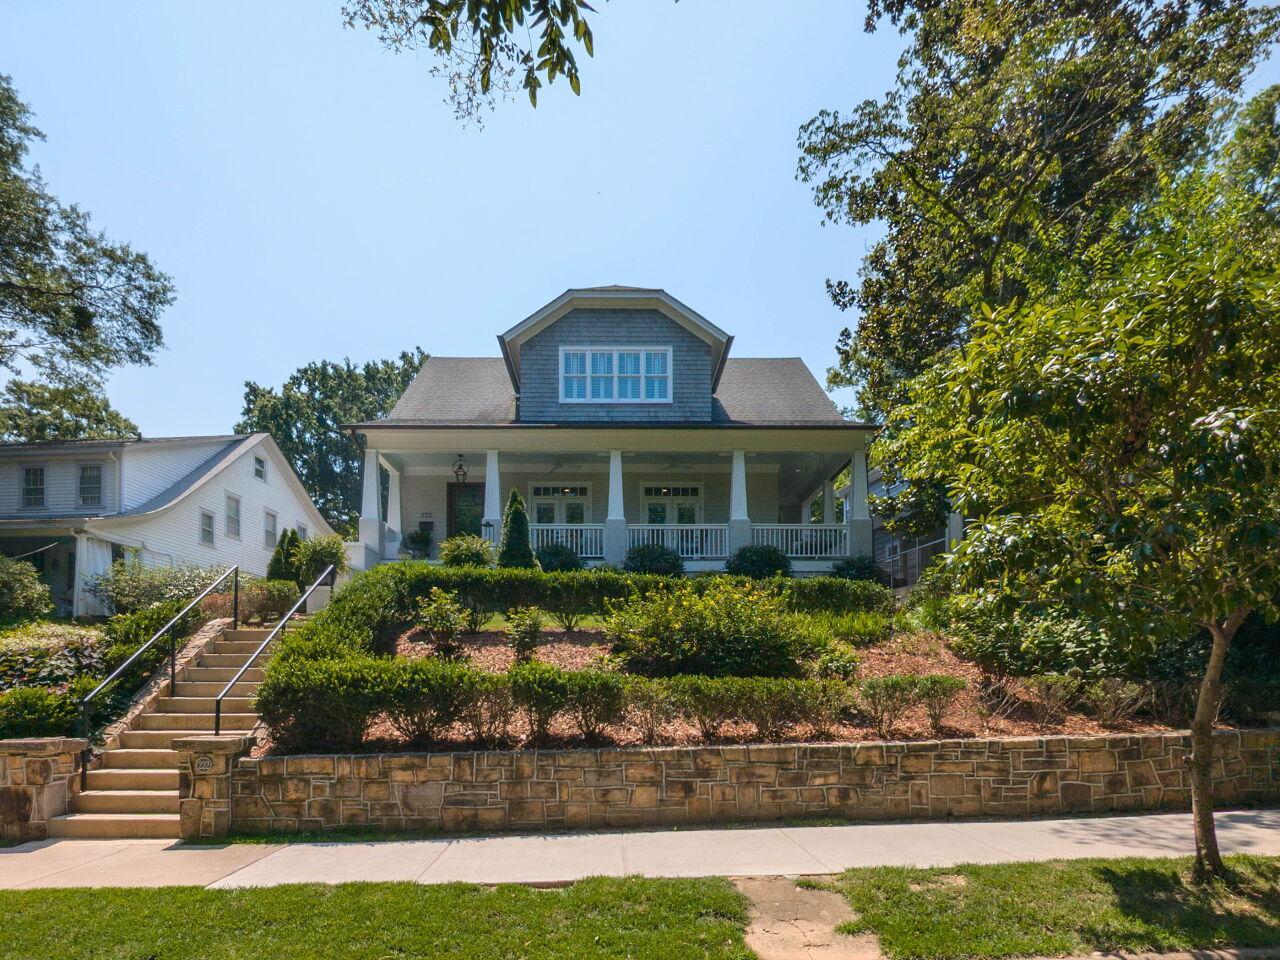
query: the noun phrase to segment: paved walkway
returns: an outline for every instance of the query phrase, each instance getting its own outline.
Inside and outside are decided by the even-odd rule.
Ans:
[[[850,867],[888,865],[945,866],[961,863],[1021,861],[1057,858],[1184,855],[1192,853],[1192,826],[1187,813],[1052,820],[889,824],[499,836],[364,843],[232,844],[221,846],[187,846],[164,840],[50,840],[0,849],[0,889],[47,887],[196,885],[224,888],[306,882],[393,881],[551,884],[597,875],[666,877],[831,874]],[[1219,813],[1217,821],[1223,851],[1280,855],[1280,809]]]

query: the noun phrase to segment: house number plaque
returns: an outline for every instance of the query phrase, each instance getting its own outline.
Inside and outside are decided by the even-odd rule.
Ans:
[[[198,756],[194,762],[194,769],[197,774],[206,774],[212,771],[214,765],[211,757],[207,756]]]

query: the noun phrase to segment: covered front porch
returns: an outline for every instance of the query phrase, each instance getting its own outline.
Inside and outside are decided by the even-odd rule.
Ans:
[[[365,463],[360,541],[349,546],[354,566],[365,567],[410,553],[434,559],[443,538],[467,532],[499,540],[503,510],[512,490],[518,490],[527,503],[534,547],[558,542],[574,549],[588,564],[621,564],[631,546],[659,543],[679,553],[690,571],[720,569],[736,549],[754,543],[782,548],[798,573],[820,573],[845,556],[871,554],[872,538],[867,499],[864,429],[770,430],[736,428],[596,430],[527,427],[501,430],[447,431],[425,428],[370,431]],[[835,483],[853,476],[840,498]]]

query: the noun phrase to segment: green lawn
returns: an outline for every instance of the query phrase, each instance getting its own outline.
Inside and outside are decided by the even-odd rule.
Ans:
[[[195,888],[0,891],[0,957],[10,960],[41,958],[112,960],[286,960],[331,957],[353,960],[440,958],[576,960],[586,958],[747,960],[751,955],[741,943],[746,911],[741,897],[724,880],[660,880],[595,878],[553,891],[514,886],[382,884],[304,885],[224,891]]]
[[[1095,951],[1164,951],[1200,948],[1280,945],[1280,857],[1228,857],[1235,880],[1201,890],[1188,884],[1189,859],[1130,859],[1058,861],[1034,864],[977,865],[932,869],[879,868],[848,871],[830,886],[845,893],[860,918],[843,929],[876,933],[889,958],[976,958],[1089,953]]]

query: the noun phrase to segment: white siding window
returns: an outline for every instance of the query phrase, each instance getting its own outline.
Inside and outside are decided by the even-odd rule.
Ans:
[[[672,396],[672,348],[666,347],[607,348],[603,347],[562,347],[560,353],[560,400],[567,403],[670,403]]]
[[[264,527],[264,545],[268,548],[274,549],[277,544],[278,538],[278,520],[277,515],[274,511],[265,510]]]
[[[199,537],[201,544],[212,547],[215,543],[215,519],[214,514],[210,511],[201,509],[200,514],[200,524]]]
[[[254,477],[266,483],[267,477],[267,464],[264,457],[254,456]]]
[[[23,467],[22,500],[22,507],[38,509],[45,507],[45,468],[41,466]]]
[[[103,502],[102,468],[101,464],[84,464],[79,466],[78,491],[78,501],[81,506],[101,506]]]
[[[226,498],[225,521],[225,534],[229,537],[239,540],[241,533],[241,503],[238,497],[228,494]]]
[[[296,532],[300,541],[308,539],[309,532],[307,526],[304,524],[298,524],[296,527]]]

